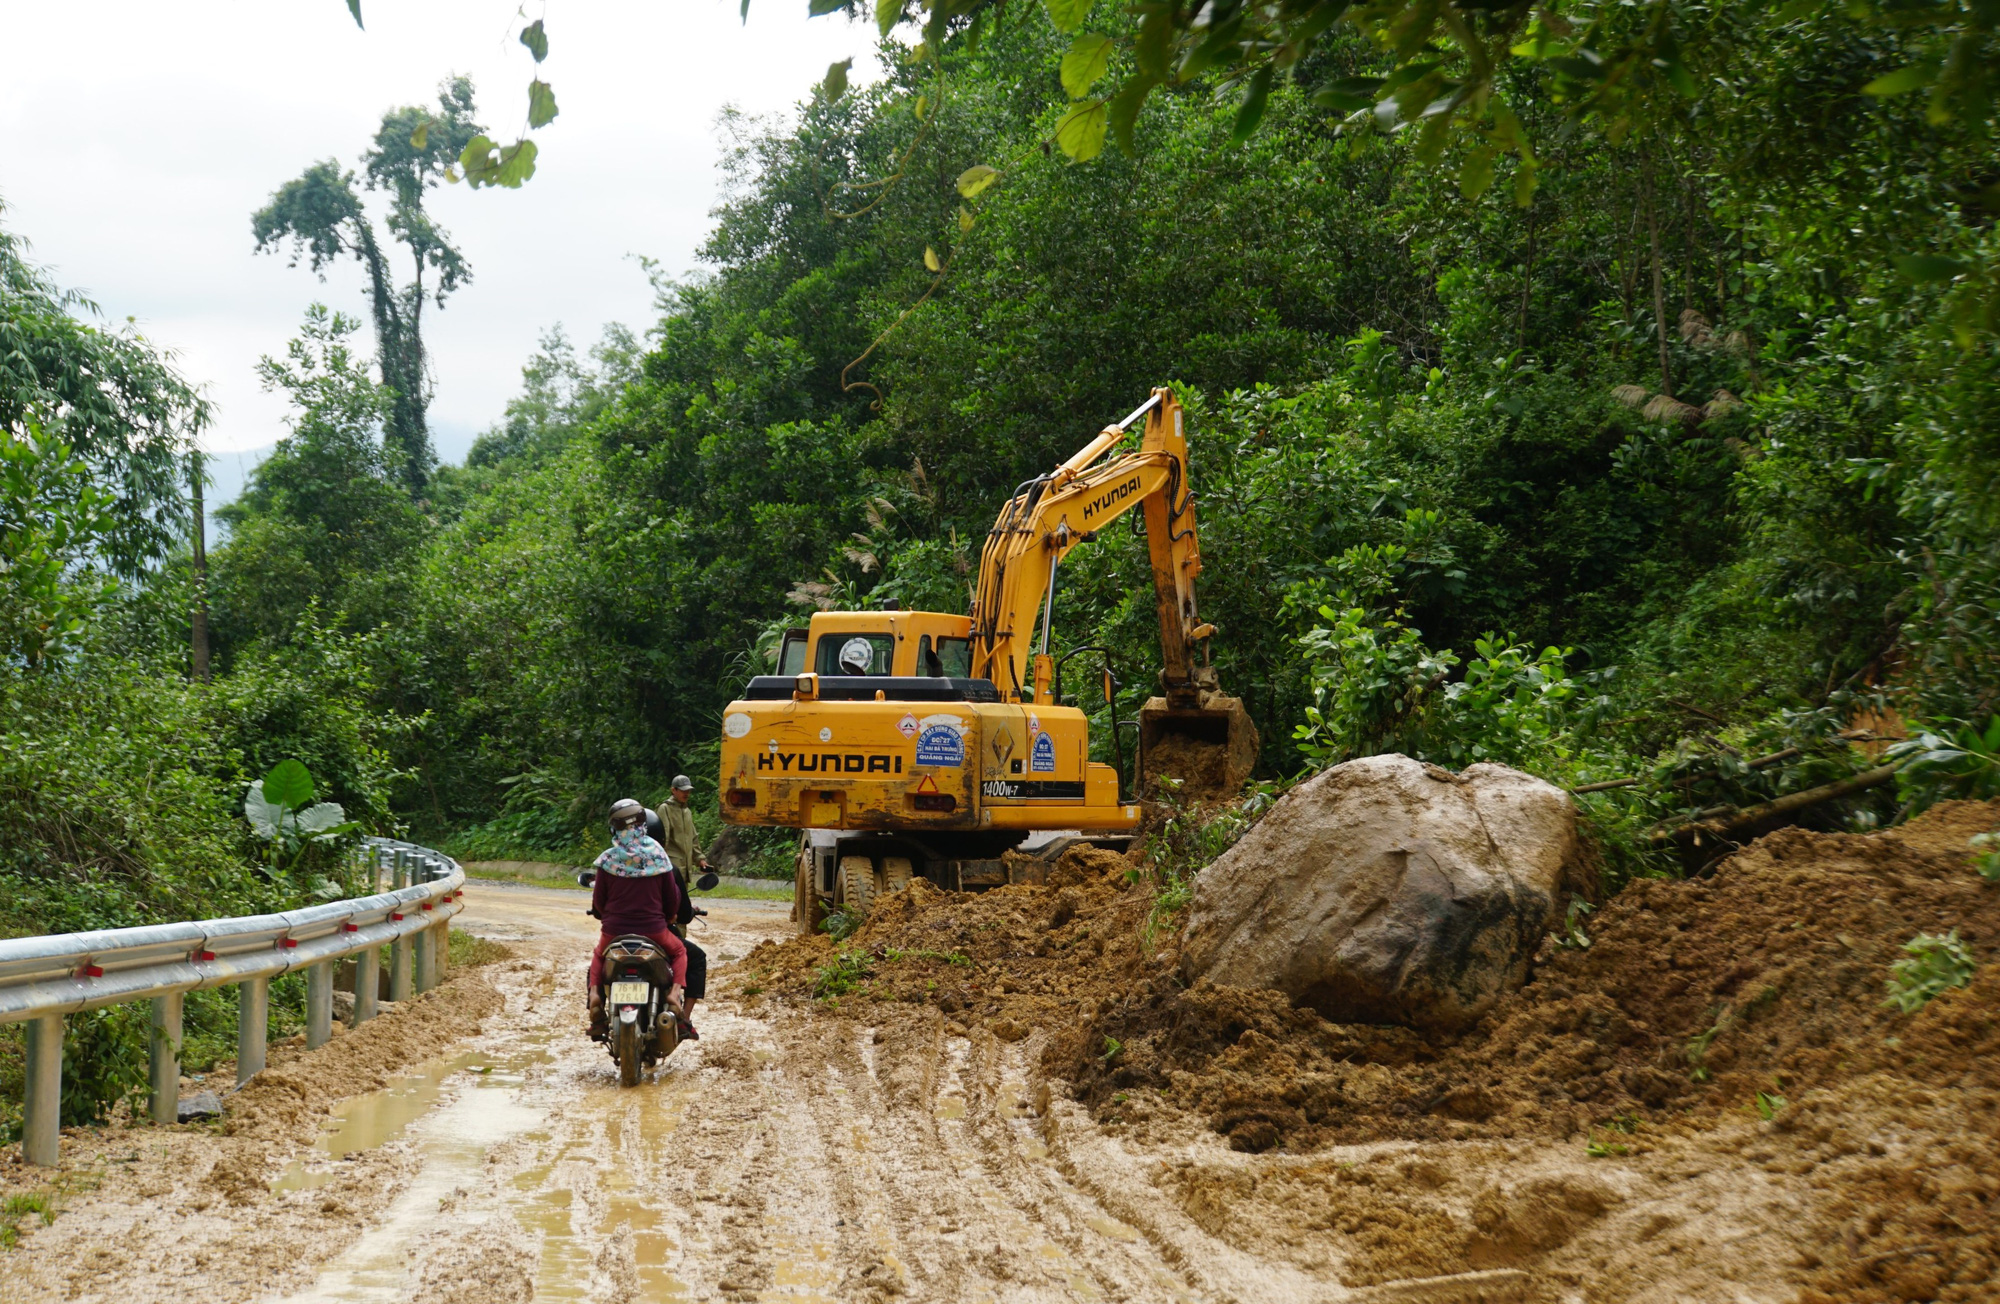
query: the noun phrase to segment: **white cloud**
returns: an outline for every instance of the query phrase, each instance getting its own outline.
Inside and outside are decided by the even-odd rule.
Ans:
[[[281,258],[253,255],[250,216],[280,184],[326,156],[353,167],[388,107],[433,101],[437,82],[456,71],[474,77],[481,117],[498,139],[517,133],[533,62],[513,38],[521,23],[512,0],[363,0],[367,31],[357,31],[341,0],[256,4],[126,2],[7,5],[9,75],[0,81],[0,217],[66,285],[86,290],[115,322],[132,315],[148,336],[178,353],[183,371],[208,389],[219,414],[204,442],[215,452],[260,447],[282,433],[283,403],[259,390],[253,369],[259,354],[279,352],[314,298],[366,319],[360,274],[352,265],[331,271],[325,284]],[[856,55],[855,83],[874,75],[872,25],[806,16],[804,0],[755,0],[745,28],[734,0],[602,0],[525,8],[546,18],[551,50],[542,75],[554,86],[562,116],[539,134],[539,173],[522,191],[442,189],[430,207],[473,264],[474,281],[425,318],[437,389],[430,416],[442,451],[461,454],[471,434],[498,417],[541,330],[560,320],[582,346],[609,321],[648,325],[652,292],[631,254],[657,257],[671,275],[693,270],[718,189],[716,115],[726,103],[753,114],[787,113],[836,60]]]

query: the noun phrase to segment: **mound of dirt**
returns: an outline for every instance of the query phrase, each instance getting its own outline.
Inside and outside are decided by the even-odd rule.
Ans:
[[[931,1004],[961,1028],[988,1026],[1004,1041],[1018,1041],[1035,1028],[1067,1029],[1149,986],[1173,953],[1168,949],[1147,950],[1142,937],[1152,894],[1134,886],[1136,861],[1086,844],[1066,850],[1039,885],[1019,884],[976,894],[947,893],[922,880],[878,898],[862,928],[838,946],[828,935],[760,943],[738,970],[743,991],[820,1001],[826,1009],[861,1014],[884,1003]]]
[[[1571,1135],[1611,1119],[1656,1120],[1743,1107],[1759,1093],[1795,1093],[1881,1069],[1923,1083],[1995,1087],[1990,1028],[1966,1026],[1981,1007],[1968,988],[1907,1017],[1883,1003],[1888,968],[1912,935],[1957,930],[1983,960],[2000,936],[2000,894],[1970,871],[1965,840],[2000,823],[1998,803],[1948,803],[1902,830],[1867,836],[1780,830],[1729,859],[1708,880],[1636,882],[1592,918],[1587,950],[1544,944],[1533,980],[1460,1037],[1424,1037],[1402,1029],[1330,1023],[1276,992],[1157,982],[1062,1039],[1063,1069],[1099,1111],[1117,1093],[1145,1085],[1202,1114],[1243,1150],[1404,1137]],[[1108,1038],[1122,1047],[1115,1057],[1100,1053]]]

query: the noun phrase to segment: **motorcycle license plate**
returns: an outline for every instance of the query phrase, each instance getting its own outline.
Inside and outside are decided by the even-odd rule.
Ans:
[[[615,981],[611,986],[611,1002],[616,1005],[630,1004],[639,1005],[649,1002],[651,991],[650,983],[643,981]]]

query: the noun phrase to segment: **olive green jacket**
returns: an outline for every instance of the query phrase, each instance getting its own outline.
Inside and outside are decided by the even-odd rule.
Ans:
[[[684,882],[690,880],[698,870],[700,859],[696,829],[691,809],[670,797],[657,811],[665,831],[664,847],[676,868],[681,871]]]

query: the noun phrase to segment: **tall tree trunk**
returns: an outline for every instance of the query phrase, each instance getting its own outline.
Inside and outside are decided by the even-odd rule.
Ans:
[[[385,439],[397,452],[400,462],[398,471],[412,498],[421,497],[426,489],[432,456],[426,427],[422,381],[421,345],[412,322],[407,318],[385,260],[372,230],[365,221],[357,221],[358,243],[368,273],[379,355],[378,362],[384,386],[391,391],[390,409],[385,424]]]
[[[1672,397],[1674,392],[1671,374],[1663,279],[1662,260],[1652,163],[1649,155],[1643,166],[1643,192],[1650,247],[1652,283],[1660,375],[1660,394]]]
[[[205,501],[204,496],[205,458],[197,447],[190,452],[190,480],[192,499],[192,572],[194,599],[191,615],[191,660],[193,677],[202,683],[210,680],[210,659],[205,541]]]

